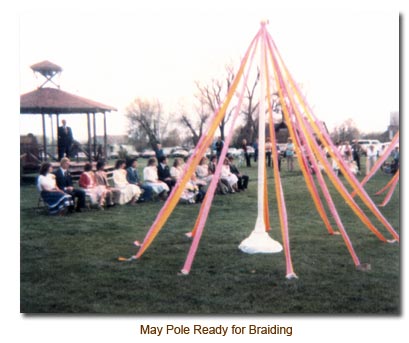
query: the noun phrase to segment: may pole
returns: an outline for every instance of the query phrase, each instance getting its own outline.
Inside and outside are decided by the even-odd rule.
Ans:
[[[270,237],[266,230],[265,216],[264,213],[266,210],[264,204],[264,190],[267,185],[265,184],[266,180],[265,175],[266,171],[265,162],[265,128],[266,120],[265,116],[266,110],[265,104],[266,100],[266,71],[265,67],[266,61],[266,46],[267,42],[266,27],[267,21],[261,21],[261,28],[262,31],[260,49],[260,84],[261,88],[260,92],[258,138],[259,142],[258,161],[258,207],[257,218],[254,230],[251,232],[250,236],[243,240],[239,246],[239,249],[244,252],[252,254],[257,253],[276,253],[280,252],[284,249],[281,244]]]

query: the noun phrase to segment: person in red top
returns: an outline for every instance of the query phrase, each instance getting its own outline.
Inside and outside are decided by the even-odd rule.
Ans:
[[[92,170],[92,166],[90,163],[86,163],[84,167],[84,171],[81,175],[79,181],[79,186],[84,189],[87,195],[89,195],[93,204],[98,204],[98,209],[103,209],[105,204],[105,200],[107,195],[107,191],[105,187],[97,185],[96,180],[95,174]]]

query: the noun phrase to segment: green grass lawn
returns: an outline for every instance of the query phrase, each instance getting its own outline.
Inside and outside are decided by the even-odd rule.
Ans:
[[[93,211],[60,217],[50,217],[37,210],[38,193],[33,185],[21,185],[21,313],[126,313],[234,314],[331,313],[361,313],[400,314],[400,248],[398,244],[382,243],[362,224],[331,186],[331,191],[343,222],[361,262],[372,264],[369,272],[357,271],[341,237],[328,234],[315,209],[300,171],[287,172],[283,162],[282,179],[289,219],[290,242],[294,268],[299,278],[295,280],[286,280],[284,253],[247,255],[241,252],[237,247],[254,229],[257,208],[256,167],[240,169],[252,178],[247,192],[215,197],[191,272],[188,276],[177,275],[183,266],[191,242],[184,234],[192,229],[200,205],[179,205],[153,243],[140,260],[131,262],[117,262],[117,256],[130,256],[138,250],[133,245],[134,240],[142,240],[163,204],[159,202],[142,204],[138,206],[120,206],[104,211]],[[381,211],[399,233],[399,192],[397,188],[392,199]],[[272,225],[271,236],[281,242],[273,184],[273,172],[269,171],[270,204]],[[391,177],[379,172],[365,187],[378,204],[384,199],[373,196]],[[374,219],[378,229],[389,239],[389,233]]]

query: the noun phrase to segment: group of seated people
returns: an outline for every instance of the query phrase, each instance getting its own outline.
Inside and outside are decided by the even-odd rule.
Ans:
[[[95,173],[91,163],[86,163],[78,182],[78,187],[74,187],[73,179],[69,170],[70,162],[68,158],[61,159],[59,168],[54,171],[52,166],[48,161],[42,164],[37,182],[37,186],[43,200],[47,205],[50,214],[63,214],[74,211],[81,212],[86,206],[87,196],[92,205],[101,210],[114,206],[126,204],[134,205],[138,203],[151,201],[155,196],[161,200],[165,200],[176,184],[184,176],[184,161],[180,158],[175,159],[172,167],[168,167],[168,160],[167,156],[161,156],[158,163],[155,157],[148,159],[147,164],[143,171],[143,181],[138,175],[138,159],[122,160],[117,160],[112,176],[112,186],[105,170],[105,161],[97,161]],[[206,157],[202,158],[196,170],[182,192],[181,199],[189,203],[201,202],[204,198],[207,188],[211,181],[217,165],[217,157],[213,156],[209,163]],[[222,194],[238,192],[247,188],[249,177],[240,173],[233,162],[233,156],[225,159],[218,184],[217,191]]]
[[[232,155],[230,155],[224,159],[219,180],[217,186],[217,192],[221,194],[233,193],[243,191],[247,189],[249,180],[249,176],[241,174],[237,167],[234,163],[234,159]],[[216,170],[217,163],[217,156],[211,156],[209,161],[207,157],[203,157],[199,163],[196,169],[196,175],[198,180],[205,182],[207,186],[211,181]]]

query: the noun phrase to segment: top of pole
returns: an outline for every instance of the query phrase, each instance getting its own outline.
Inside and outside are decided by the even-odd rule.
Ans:
[[[269,24],[269,20],[268,19],[264,19],[260,21],[260,25],[263,27],[268,24]]]

